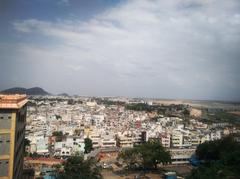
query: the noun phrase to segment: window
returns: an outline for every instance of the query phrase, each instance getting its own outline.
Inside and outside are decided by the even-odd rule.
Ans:
[[[0,113],[0,128],[3,129],[10,129],[11,127],[11,113]]]
[[[10,150],[10,135],[8,134],[0,134],[0,155],[8,155]]]
[[[0,177],[8,176],[8,168],[9,164],[8,160],[1,160],[0,163]]]

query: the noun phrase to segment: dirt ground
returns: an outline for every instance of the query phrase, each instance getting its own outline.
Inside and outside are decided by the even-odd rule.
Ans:
[[[132,172],[131,174],[127,174],[125,173],[121,175],[119,174],[114,173],[112,170],[106,169],[108,170],[103,170],[102,173],[104,179],[133,179],[141,173],[139,172]],[[189,165],[170,165],[172,166],[168,165],[170,166],[165,166],[162,168],[166,171],[174,171],[176,172],[178,176],[182,176],[183,177],[190,173],[192,169],[193,168]],[[153,173],[150,172],[145,174],[145,176],[149,177],[149,179],[161,179],[163,178],[161,174]]]
[[[240,111],[233,111],[228,113],[236,115],[240,116]]]
[[[202,111],[198,109],[192,108],[190,112],[190,115],[194,117],[201,117],[202,113]]]

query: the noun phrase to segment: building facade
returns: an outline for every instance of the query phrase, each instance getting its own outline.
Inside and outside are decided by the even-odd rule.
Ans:
[[[26,95],[0,95],[0,179],[21,179],[22,177],[23,166],[24,156],[24,141],[25,135],[26,113],[27,109],[26,105],[27,103],[27,99]]]

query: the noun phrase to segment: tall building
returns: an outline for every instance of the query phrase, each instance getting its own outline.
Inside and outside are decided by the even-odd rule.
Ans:
[[[26,109],[27,99],[26,95],[0,95],[0,179],[21,179],[23,169],[24,151],[25,126],[26,122],[26,115],[27,107]]]

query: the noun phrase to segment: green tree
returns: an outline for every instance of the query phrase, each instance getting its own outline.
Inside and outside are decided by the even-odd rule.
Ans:
[[[27,151],[27,147],[31,147],[30,146],[31,141],[26,138],[24,140],[24,147],[25,153],[24,151],[24,156],[28,156],[29,154],[28,149]]]
[[[93,158],[86,160],[83,159],[83,156],[73,156],[69,158],[68,158],[66,162],[64,164],[64,170],[63,172],[59,174],[59,178],[62,179],[100,179],[102,178],[101,171],[101,167],[97,165],[97,163],[95,159]]]
[[[137,146],[131,149],[129,149],[122,151],[119,155],[119,159],[121,159],[126,163],[128,168],[132,169],[133,168],[137,168],[137,167],[145,169],[157,169],[158,164],[166,164],[171,162],[171,158],[170,153],[166,151],[164,147],[163,148],[159,141],[149,141],[145,143]]]
[[[31,158],[36,159],[40,157],[41,156],[37,153],[35,151],[34,153],[30,153],[30,157],[33,157]]]
[[[129,149],[123,150],[123,151],[119,153],[118,158],[118,159],[122,159],[127,166],[128,169],[134,169],[139,167],[140,165],[139,157],[140,159],[140,157],[136,149],[137,148],[132,148],[134,149]]]
[[[202,144],[197,147],[196,154],[199,158],[199,159],[204,160],[207,162],[209,161],[218,160],[220,156],[220,152],[219,148],[220,142],[218,141],[210,141],[206,142]]]
[[[25,138],[24,141],[24,145],[25,147],[30,146],[31,141],[29,139]]]
[[[160,164],[166,164],[171,162],[171,158],[170,153],[166,151],[159,141],[150,141],[136,147],[139,154],[140,154],[142,163],[142,167],[145,169],[153,169],[151,168],[157,169],[157,165]]]
[[[200,178],[198,179],[205,178],[221,179],[224,178],[238,178],[239,175],[240,177],[240,153],[239,148],[240,150],[240,144],[234,140],[234,138],[230,136],[219,140],[207,142],[201,144],[197,147],[196,154],[197,155],[199,159],[203,161],[203,164],[199,167],[193,170],[192,171],[188,178],[191,179]]]
[[[56,142],[59,142],[63,140],[63,132],[61,131],[55,131],[52,133],[53,134],[51,135],[56,137]]]
[[[93,147],[92,140],[89,138],[85,138],[84,140],[85,148],[84,146],[85,152],[86,153],[88,153],[92,151]]]

